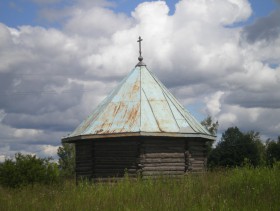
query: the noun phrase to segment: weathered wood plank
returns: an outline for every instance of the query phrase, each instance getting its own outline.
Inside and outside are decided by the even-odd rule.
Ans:
[[[197,150],[195,151],[190,151],[191,156],[198,156],[205,157],[206,155],[206,150],[202,150],[198,151]]]
[[[144,147],[183,147],[184,145],[183,141],[182,143],[174,142],[168,141],[170,142],[147,142],[142,144],[141,146]]]
[[[143,171],[141,174],[144,176],[148,176],[161,175],[180,175],[184,174],[184,171]]]
[[[157,148],[159,149],[153,148],[145,148],[147,149],[143,149],[142,148],[141,153],[183,153],[185,152],[184,148],[179,149],[178,147],[178,149],[166,148]]]
[[[148,153],[140,155],[141,158],[183,158],[185,157],[184,153]]]
[[[130,173],[136,173],[137,169],[95,169],[94,174],[102,173],[106,173],[119,174],[124,174],[125,172]]]
[[[179,162],[181,163],[148,163],[138,164],[144,167],[153,167],[168,166],[183,166],[181,167],[185,166],[185,163],[183,162]]]
[[[144,164],[147,163],[181,163],[185,162],[185,158],[181,157],[183,158],[145,158],[143,156],[140,160],[140,163]]]
[[[97,151],[94,153],[95,157],[108,157],[106,156],[113,157],[113,156],[120,157],[136,157],[137,155],[137,153],[132,151],[125,151],[121,152],[109,151],[105,152],[107,151]]]
[[[197,157],[193,157],[193,160],[201,161],[205,161],[206,159],[206,157],[198,156]]]
[[[204,161],[199,160],[195,160],[191,162],[193,163],[191,164],[204,164],[206,162]]]
[[[106,146],[124,146],[122,145],[127,146],[137,146],[140,144],[134,141],[130,142],[129,141],[125,142],[121,142],[115,141],[117,142],[108,142],[104,141],[102,142],[95,142],[94,145],[96,147],[103,146],[101,147]]]
[[[96,157],[94,158],[95,162],[98,161],[102,162],[107,161],[123,161],[121,162],[125,161],[130,162],[130,161],[134,161],[136,160],[135,156],[105,156],[103,157]]]
[[[105,173],[95,173],[93,177],[96,178],[111,178],[109,177],[113,178],[122,177],[126,174],[123,173],[107,173],[103,172]],[[129,177],[136,177],[137,174],[135,173],[133,174],[127,174]]]
[[[206,150],[206,147],[202,147],[193,146],[189,147],[189,150],[192,151],[202,151]]]
[[[153,166],[149,167],[151,166],[147,167],[146,166],[141,169],[144,171],[161,171],[159,172],[164,171],[183,171],[185,170],[185,166]]]
[[[101,165],[99,164],[95,164],[94,168],[97,169],[124,169],[128,168],[126,169],[132,169],[130,168],[135,169],[139,167],[135,164],[136,165],[119,164],[117,165],[111,164],[111,165],[109,164],[105,165],[101,164]]]
[[[82,163],[77,165],[76,163],[76,168],[81,167],[86,167],[91,168],[93,165],[93,163]]]

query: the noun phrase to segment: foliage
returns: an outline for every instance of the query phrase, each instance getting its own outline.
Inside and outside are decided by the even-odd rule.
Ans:
[[[267,161],[270,166],[272,166],[274,162],[280,161],[280,136],[278,136],[278,140],[277,142],[273,141],[269,141],[267,144]]]
[[[208,165],[212,167],[218,166],[229,167],[241,166],[246,158],[253,166],[258,166],[261,162],[261,150],[259,133],[252,131],[247,133],[243,133],[236,127],[231,127],[226,130],[222,135],[222,139],[217,145],[215,149],[213,149],[208,159]]]
[[[63,185],[57,186],[53,186],[35,185],[33,188],[27,187],[17,190],[0,188],[0,210],[200,210],[279,210],[280,192],[280,169],[263,167],[257,168],[244,167],[219,171],[207,172],[203,174],[195,175],[191,174],[179,179],[168,178],[140,180],[125,179],[117,183],[80,183],[77,187],[74,182],[67,182]]]
[[[17,153],[14,160],[7,159],[2,163],[0,165],[0,185],[13,188],[28,185],[30,184],[33,185],[36,183],[40,183],[47,184],[54,183],[58,181],[59,175],[58,167],[56,163],[50,163],[50,159],[46,159],[38,158],[34,155],[24,155]]]
[[[217,133],[218,127],[219,125],[218,121],[214,122],[213,121],[211,116],[209,116],[200,123],[213,135],[216,135]]]
[[[213,121],[211,116],[208,116],[208,117],[201,122],[201,123],[212,135],[216,135],[217,133],[218,128],[219,124],[218,121],[214,122]],[[207,142],[206,143],[206,151],[208,157],[212,150],[213,141],[209,141]]]
[[[74,177],[75,173],[75,148],[74,144],[63,143],[61,147],[58,148],[58,152],[57,153],[59,157],[59,166],[61,170],[61,175],[69,178]]]

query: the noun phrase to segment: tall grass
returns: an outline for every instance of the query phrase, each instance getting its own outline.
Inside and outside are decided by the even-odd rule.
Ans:
[[[155,180],[150,179],[146,180],[132,180],[127,178],[117,183],[96,183],[92,184],[84,182],[76,186],[74,181],[68,181],[63,184],[55,186],[43,186],[25,187],[21,189],[12,189],[0,188],[0,210],[105,210],[280,210],[280,168],[255,168],[245,167],[218,171],[208,172],[196,175],[188,175],[181,179],[162,178]]]

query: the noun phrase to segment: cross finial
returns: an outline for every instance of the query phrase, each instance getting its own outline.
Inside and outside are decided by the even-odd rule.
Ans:
[[[142,55],[141,48],[141,41],[143,41],[143,40],[140,35],[139,38],[137,42],[139,42],[139,57],[138,59],[139,59],[139,62],[140,60],[139,58],[141,57],[142,57],[141,53]],[[143,61],[143,58],[142,59]]]
[[[137,41],[139,44],[139,58],[138,56],[139,63],[135,66],[147,66],[142,62],[143,60],[141,48],[141,41],[143,41],[143,40],[140,35]]]

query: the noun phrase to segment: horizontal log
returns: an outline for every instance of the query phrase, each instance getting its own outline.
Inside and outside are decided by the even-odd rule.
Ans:
[[[207,160],[207,158],[202,156],[196,156],[191,158],[194,160],[199,161],[203,161]]]
[[[143,163],[139,164],[139,166],[146,167],[153,167],[168,166],[183,166],[181,167],[185,166],[185,162],[180,162],[178,163]]]
[[[76,172],[76,177],[90,177],[94,174],[92,172]]]
[[[94,173],[93,176],[95,178],[113,178],[124,177],[125,174],[123,173],[119,174],[113,173]],[[131,177],[135,177],[138,175],[135,173],[133,174],[126,174],[127,176]]]
[[[202,166],[205,162],[206,161],[195,160],[191,162],[193,163],[191,164],[202,164]]]
[[[95,182],[100,183],[104,183],[102,182],[107,183],[118,182],[124,180],[124,178],[122,177],[98,177],[91,179]]]
[[[93,165],[90,165],[86,166],[76,166],[75,168],[76,170],[81,169],[92,169],[93,167]]]
[[[181,163],[185,162],[185,158],[141,158],[140,161],[141,164],[150,163]]]
[[[134,156],[107,156],[101,157],[101,156],[99,157],[95,157],[94,160],[97,161],[102,161],[100,162],[105,161],[128,161],[126,162],[135,161],[139,159]]]
[[[95,142],[94,145],[95,147],[102,146],[118,146],[122,145],[127,146],[137,146],[140,144],[137,142],[133,142],[135,141],[129,142],[131,141],[125,142],[118,142],[120,141],[108,142],[104,141],[102,142]]]
[[[142,143],[141,146],[184,146],[185,144],[184,142],[172,141],[146,141]]]
[[[138,164],[138,162],[133,161],[129,161],[123,160],[125,161],[113,161],[115,162],[109,161],[95,161],[94,164],[96,166],[137,166]]]
[[[145,171],[161,171],[159,172],[166,171],[183,171],[185,170],[185,166],[155,166],[151,167],[143,167],[142,170]]]
[[[74,160],[79,161],[83,161],[92,160],[93,158],[93,156],[82,157],[80,156],[76,156],[76,159]]]
[[[119,164],[106,164],[108,165],[100,164],[95,164],[94,167],[96,169],[114,169],[112,168],[117,169],[115,168],[119,169],[117,168],[122,169],[132,169],[130,168],[135,169],[139,167],[136,165]]]
[[[120,157],[138,157],[138,156],[137,152],[129,151],[118,152],[110,151],[98,151],[100,152],[95,152],[94,155],[94,157],[108,157],[106,156],[113,157],[113,156]]]
[[[90,149],[95,145],[90,144],[86,144],[80,145],[79,144],[75,146],[75,149]]]
[[[94,165],[94,163],[80,163],[76,164],[76,167],[90,167]]]
[[[193,157],[195,156],[196,157],[206,157],[206,153],[201,151],[195,151],[197,152],[194,151],[189,154]]]
[[[80,173],[78,174],[84,173],[82,174],[87,173],[92,173],[93,172],[92,168],[88,169],[76,169],[76,173]]]
[[[196,139],[192,140],[189,139],[187,142],[189,144],[203,144],[207,142],[204,140],[200,140]]]
[[[94,164],[94,163],[91,159],[90,162],[77,162],[76,161],[75,166],[89,166]]]
[[[126,171],[123,169],[94,169],[94,174],[103,173],[119,174],[130,173],[136,173],[137,170],[135,169],[127,169]]]
[[[194,169],[189,172],[196,173],[201,173],[205,171],[202,169]]]
[[[118,166],[122,167],[126,167],[126,168],[131,166],[132,167],[136,166],[137,168],[138,164],[137,162],[130,162],[126,161],[120,162],[100,162],[96,161],[94,164],[94,166],[103,168],[112,167],[118,167]]]
[[[86,168],[78,167],[80,168],[76,168],[76,172],[92,172],[93,170],[92,169],[94,168]]]
[[[86,155],[91,154],[93,154],[91,153],[95,151],[92,149],[88,150],[84,150],[78,149],[76,150],[76,154]]]
[[[204,168],[204,164],[192,164],[194,163],[191,164],[192,168]]]
[[[141,174],[144,176],[150,176],[159,175],[157,176],[163,175],[161,176],[168,175],[182,175],[186,172],[182,171],[143,171]]]
[[[92,150],[86,151],[76,150],[76,157],[78,155],[87,156],[91,155],[94,151]]]
[[[170,179],[168,178],[176,179],[180,179],[184,177],[185,173],[184,174],[174,175],[142,175],[142,179],[145,180],[150,179],[148,180],[152,179],[165,178]]]
[[[137,149],[140,147],[137,145],[99,145],[94,147],[95,151],[97,149],[102,149],[100,150],[105,149],[105,150],[108,149],[117,149],[119,150],[126,149],[130,150]]]
[[[206,156],[200,155],[193,155],[190,157],[188,158],[194,160],[198,160],[202,161],[206,159]]]
[[[190,151],[201,151],[206,150],[206,147],[200,146],[191,146],[187,149]]]
[[[74,149],[79,150],[89,150],[93,149],[93,145],[86,145],[82,146],[76,146],[76,148]]]
[[[148,148],[140,150],[140,151],[141,154],[146,153],[183,153],[186,151],[183,148],[179,149],[173,149],[163,148],[165,149],[160,148],[156,149],[157,148]]]
[[[77,152],[76,154],[76,158],[83,158],[81,159],[85,158],[89,158],[93,157],[93,153],[83,153]]]
[[[206,155],[206,151],[200,150],[201,151],[197,151],[193,150],[195,151],[190,151],[189,155],[190,154],[192,156],[196,156],[199,157],[197,156],[205,157]]]
[[[77,162],[77,159],[75,164],[78,165],[88,165],[93,164],[93,159],[89,160],[78,160]]]
[[[183,158],[185,157],[184,153],[148,153],[140,155],[141,158]]]
[[[92,149],[94,145],[92,144],[84,144],[82,145],[77,145],[76,144],[75,149]]]
[[[187,144],[188,148],[189,148],[193,146],[196,147],[206,147],[206,144],[204,143],[189,143]]]
[[[93,158],[88,158],[90,159],[76,159],[75,163],[76,161],[76,164],[85,163],[92,163],[93,162]]]

